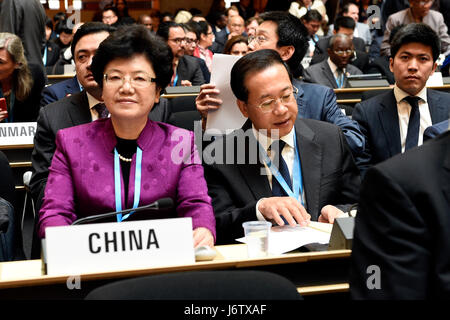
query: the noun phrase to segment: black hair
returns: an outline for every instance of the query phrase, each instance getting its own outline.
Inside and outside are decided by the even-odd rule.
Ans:
[[[196,34],[197,40],[199,40],[201,32],[200,31],[200,27],[198,23],[192,20],[187,23],[183,24],[183,28],[188,32],[192,32]]]
[[[320,22],[324,19],[323,18],[319,11],[318,11],[314,9],[310,9],[306,14],[301,17],[301,19],[307,22],[316,21]]]
[[[46,19],[45,23],[46,27],[51,28],[49,29],[53,30],[53,21],[48,17],[46,17]]]
[[[401,28],[405,26],[404,24],[400,24],[402,25],[398,25],[393,28],[390,33],[388,41],[390,45],[392,43],[393,39],[397,33]]]
[[[116,28],[101,22],[87,22],[80,26],[74,35],[72,40],[71,47],[72,57],[75,57],[75,48],[77,44],[81,38],[87,35],[92,34],[103,32],[107,32],[110,33],[115,32]]]
[[[353,18],[346,16],[338,16],[335,21],[334,25],[334,29],[337,33],[341,27],[350,29],[354,30],[356,25],[355,20],[354,22]]]
[[[238,60],[234,65],[231,71],[231,77],[230,84],[233,92],[237,99],[246,102],[248,101],[248,90],[245,85],[246,77],[252,73],[262,71],[276,64],[283,65],[286,69],[292,83],[292,75],[288,66],[281,58],[277,51],[270,49],[263,49],[249,53]]]
[[[350,2],[346,4],[342,7],[342,13],[348,13],[349,11],[350,6],[353,5],[358,7],[358,9],[359,9],[358,5],[352,2]]]
[[[113,11],[116,16],[119,17],[119,13],[117,8],[115,6],[109,5],[107,6],[102,10],[102,15],[105,12],[110,10]]]
[[[301,76],[303,68],[302,67],[301,62],[307,51],[308,47],[309,36],[308,31],[301,21],[296,17],[287,12],[277,11],[262,13],[260,16],[263,21],[271,21],[277,24],[277,32],[278,38],[277,47],[288,46],[293,46],[295,49],[294,53],[287,63],[292,71],[294,77],[297,77]]]
[[[173,55],[171,50],[167,44],[157,36],[153,35],[148,29],[141,25],[126,25],[117,30],[101,43],[92,61],[91,69],[95,80],[102,89],[103,85],[103,77],[105,69],[108,63],[116,59],[125,58],[130,58],[137,54],[143,54],[152,66],[156,76],[156,84],[161,91],[169,84],[173,74],[172,63]]]
[[[422,23],[411,23],[401,28],[394,37],[391,44],[391,57],[394,58],[397,53],[403,45],[411,43],[420,43],[431,48],[432,52],[433,61],[435,62],[438,58],[440,54],[441,50],[441,46],[440,39],[437,33],[427,25]]]
[[[63,20],[59,20],[56,25],[55,30],[58,34],[62,33],[63,32],[67,34],[72,34],[73,30],[72,27],[69,26],[69,23],[72,23],[67,19]]]
[[[200,34],[202,34],[207,35],[208,33],[208,28],[210,25],[208,22],[204,21],[200,21],[198,22]],[[199,38],[200,40],[200,37]]]
[[[167,21],[169,22],[162,22],[160,23],[157,31],[156,34],[161,37],[166,41],[168,41],[169,36],[170,28],[174,28],[181,27],[182,29],[182,25],[172,21]]]

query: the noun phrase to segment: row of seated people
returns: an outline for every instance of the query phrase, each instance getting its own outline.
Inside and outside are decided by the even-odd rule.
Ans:
[[[254,172],[255,167],[242,167],[231,164],[205,166],[205,183],[201,164],[195,161],[195,150],[188,158],[198,165],[174,164],[169,153],[176,143],[167,141],[175,129],[160,122],[147,121],[149,114],[152,120],[162,121],[159,109],[160,93],[172,79],[171,56],[169,47],[140,28],[134,26],[120,30],[109,37],[108,29],[87,34],[75,45],[75,53],[82,39],[88,40],[94,37],[100,47],[92,51],[93,61],[86,69],[84,91],[62,99],[41,109],[33,154],[34,173],[31,186],[40,209],[38,228],[40,237],[45,236],[45,226],[69,224],[82,215],[115,210],[112,190],[122,183],[113,180],[112,151],[116,148],[121,164],[123,184],[126,191],[121,191],[126,208],[133,205],[134,184],[129,181],[136,166],[136,157],[145,152],[141,168],[144,179],[141,199],[144,203],[167,195],[176,199],[178,215],[193,217],[196,244],[227,243],[242,234],[241,222],[259,218],[272,220],[278,224],[284,224],[282,217],[290,224],[304,224],[310,219],[329,222],[345,213],[349,205],[358,201],[360,173],[354,161],[363,158],[377,147],[375,135],[381,133],[367,124],[361,132],[358,124],[344,116],[337,107],[332,89],[304,83],[290,77],[284,61],[290,66],[294,76],[298,76],[299,64],[306,50],[304,26],[288,14],[270,13],[257,29],[271,39],[271,49],[258,42],[253,53],[239,60],[232,71],[231,87],[238,100],[239,110],[250,119],[243,128],[251,130],[278,129],[281,138],[286,137],[286,146],[276,151],[265,138],[257,141],[269,149],[271,156],[279,157],[281,176],[273,174],[270,182]],[[403,30],[405,37],[398,37],[400,57],[404,47],[413,43],[426,44],[430,58],[422,75],[422,68],[399,64],[399,72],[414,71],[414,79],[409,79],[410,75],[398,77],[399,94],[394,90],[391,95],[420,95],[420,105],[430,109],[432,124],[448,118],[447,95],[433,92],[427,94],[423,80],[429,76],[435,68],[436,46],[428,44],[429,39],[439,44],[437,36],[425,26],[415,24]],[[220,105],[220,101],[213,96],[218,92],[212,85],[204,85],[197,99],[197,107],[203,116]],[[281,167],[285,156],[288,175],[293,172],[292,168],[302,168],[303,176],[293,176],[292,188],[280,182],[292,180],[282,173]],[[280,26],[296,31],[296,36],[285,40],[292,44],[277,48],[276,40],[286,36]],[[57,130],[105,117],[97,101],[103,101],[110,113],[110,118],[64,130]],[[410,145],[404,129],[400,129],[401,135],[392,145]],[[188,146],[187,150],[194,150],[193,134],[181,131],[186,136],[183,140]],[[80,35],[92,24],[86,24],[79,29]],[[265,100],[266,93],[279,99]],[[403,152],[400,147],[387,157]],[[433,111],[436,96],[439,112]],[[419,131],[414,145],[421,144]],[[382,160],[373,156],[372,165]],[[403,123],[395,123],[391,125],[403,128]],[[420,35],[411,42],[411,34]],[[305,152],[299,152],[299,146],[305,146]],[[399,98],[398,105],[408,104]],[[336,123],[339,128],[324,122]],[[161,48],[149,52],[148,48]],[[158,185],[158,192],[151,186]],[[238,184],[243,190],[234,189]],[[186,174],[172,174],[181,171]]]

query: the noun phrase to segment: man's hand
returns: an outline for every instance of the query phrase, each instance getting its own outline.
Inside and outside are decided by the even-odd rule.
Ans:
[[[200,227],[193,230],[194,248],[195,248],[202,245],[206,245],[211,247],[212,249],[214,246],[214,238],[210,230],[206,228],[202,227]]]
[[[202,119],[206,119],[209,110],[217,110],[221,105],[223,103],[222,100],[217,98],[217,97],[220,92],[215,86],[214,84],[205,84],[200,87],[200,92],[196,99],[196,107],[198,111],[201,115]]]
[[[328,223],[332,224],[333,222],[334,224],[334,219],[338,217],[344,216],[346,215],[344,212],[337,208],[331,205],[325,205],[321,210],[321,214],[318,219],[319,222]]]
[[[4,119],[8,118],[8,112],[6,111],[0,111],[0,121],[4,120]]]
[[[287,222],[292,226],[298,225],[305,226],[309,224],[311,216],[307,213],[306,209],[302,206],[300,202],[295,199],[291,197],[271,197],[263,199],[259,202],[258,209],[265,218],[269,220],[274,220],[277,224],[281,226],[285,224],[281,217],[284,217]]]
[[[192,83],[188,80],[181,80],[181,86],[192,86]]]

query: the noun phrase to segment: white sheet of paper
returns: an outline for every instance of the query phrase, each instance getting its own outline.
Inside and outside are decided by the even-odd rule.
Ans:
[[[426,86],[429,87],[443,86],[443,82],[442,73],[440,72],[434,72],[428,79],[426,83]]]
[[[241,56],[235,56],[223,54],[214,54],[212,64],[212,71],[210,83],[215,84],[216,88],[220,90],[220,94],[219,97],[223,102],[222,106],[217,110],[209,112],[206,125],[206,132],[212,134],[221,132],[224,133],[240,128],[244,124],[247,119],[241,113],[236,103],[236,98],[232,92],[230,84],[230,80],[231,70],[234,64]]]
[[[330,240],[332,224],[327,224],[315,222],[311,222],[310,226],[306,227],[296,226],[297,227],[285,226],[278,226],[272,227],[269,236],[269,254],[274,255],[279,255],[296,249],[302,246],[313,243],[327,244]],[[245,244],[245,237],[236,240]]]

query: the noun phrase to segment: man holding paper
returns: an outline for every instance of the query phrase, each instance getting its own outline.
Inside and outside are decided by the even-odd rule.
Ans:
[[[306,225],[312,220],[332,223],[335,217],[342,216],[358,198],[360,179],[349,148],[342,132],[337,126],[310,119],[301,119],[297,117],[298,111],[297,99],[298,89],[292,81],[292,76],[278,53],[273,50],[261,50],[249,54],[238,60],[231,70],[231,86],[241,113],[249,119],[242,128],[212,142],[203,152],[206,177],[216,219],[218,244],[229,243],[243,235],[242,223],[246,221],[258,220],[270,220],[279,225]]]

